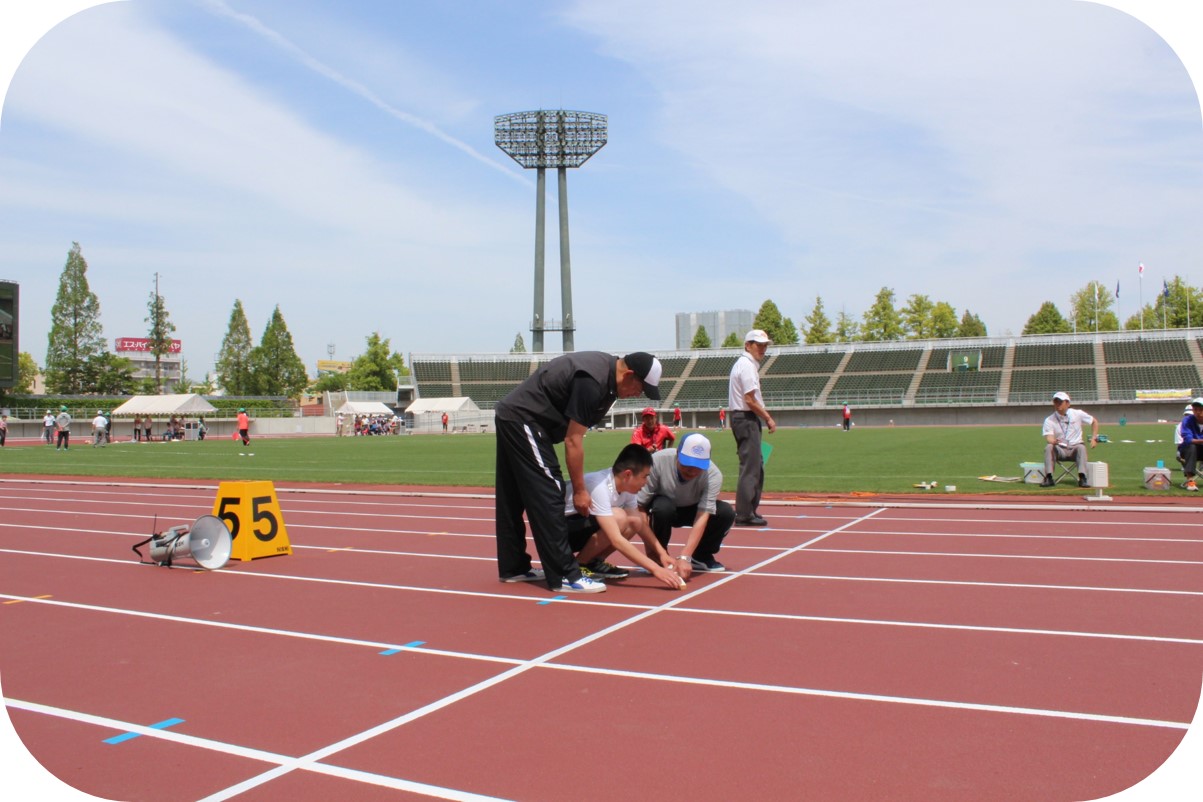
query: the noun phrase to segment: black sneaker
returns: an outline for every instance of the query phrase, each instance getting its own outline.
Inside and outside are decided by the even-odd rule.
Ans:
[[[695,557],[690,558],[691,569],[695,572],[719,572],[726,571],[725,566],[712,557],[704,559],[700,559]]]
[[[1046,488],[1055,486],[1055,482],[1051,474],[1046,474],[1044,480],[1041,482],[1040,487],[1044,487]]]
[[[628,578],[629,572],[610,563],[600,558],[598,558],[585,565],[581,566],[583,572],[587,571],[586,575],[599,580],[611,579],[615,580]]]
[[[1084,488],[1089,487],[1089,483],[1085,474],[1079,474],[1078,485],[1080,488]]]
[[[736,518],[734,522],[734,526],[748,527],[753,526],[757,527],[762,526],[767,526],[768,523],[766,519],[758,515],[754,515],[746,518]]]

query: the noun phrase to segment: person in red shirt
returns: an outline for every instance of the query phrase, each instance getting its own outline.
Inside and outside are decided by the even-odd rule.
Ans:
[[[672,446],[675,441],[675,435],[669,427],[659,423],[655,409],[649,407],[642,410],[642,424],[635,429],[632,435],[631,443],[641,445],[651,452],[655,452],[667,447]]]
[[[442,431],[445,435],[448,431],[448,427],[449,419],[448,413],[444,412],[441,418],[442,427]]]
[[[249,418],[245,408],[239,408],[237,416],[237,425],[238,433],[243,445],[248,445],[250,440],[249,435]]]

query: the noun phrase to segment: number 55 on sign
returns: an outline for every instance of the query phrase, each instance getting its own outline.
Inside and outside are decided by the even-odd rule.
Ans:
[[[247,561],[262,557],[293,554],[274,487],[270,481],[220,483],[212,514],[222,520],[230,530],[232,541],[231,559]]]

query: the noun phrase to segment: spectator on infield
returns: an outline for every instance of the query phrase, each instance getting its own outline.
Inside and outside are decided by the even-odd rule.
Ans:
[[[647,517],[648,525],[661,547],[667,551],[674,527],[690,527],[677,561],[678,571],[685,579],[694,571],[722,571],[726,568],[714,558],[735,521],[735,512],[729,503],[718,499],[722,483],[722,473],[711,459],[711,443],[705,436],[691,432],[682,439],[679,448],[667,449],[652,455],[652,470],[637,499],[639,508]]]
[[[1088,487],[1086,474],[1088,455],[1083,440],[1083,423],[1091,426],[1090,448],[1094,448],[1098,440],[1098,423],[1096,419],[1082,410],[1071,408],[1071,400],[1067,393],[1059,391],[1053,397],[1054,412],[1045,419],[1043,433],[1046,443],[1044,458],[1045,477],[1040,487],[1051,487],[1055,485],[1054,474],[1054,461],[1076,460],[1079,487]]]
[[[67,406],[61,405],[59,414],[55,417],[56,443],[56,450],[69,450],[69,444],[70,428],[72,421],[72,416],[69,414]]]
[[[1178,456],[1183,465],[1185,477],[1184,488],[1189,491],[1198,491],[1195,477],[1198,459],[1203,455],[1203,398],[1195,398],[1191,404],[1191,413],[1184,415],[1177,432],[1182,441],[1178,444]]]
[[[92,421],[93,447],[105,445],[107,440],[108,419],[104,416],[103,411],[98,410],[96,416]]]
[[[643,446],[646,450],[653,453],[672,445],[675,441],[675,436],[672,430],[659,422],[656,410],[650,406],[642,410],[642,423],[634,430],[630,443]]]
[[[546,362],[495,405],[496,444],[495,515],[499,579],[505,583],[545,580],[552,591],[583,593],[603,592],[606,585],[583,576],[569,545],[563,499],[566,489],[554,445],[563,442],[574,508],[582,517],[589,514],[591,499],[584,481],[584,435],[588,429],[602,421],[616,399],[645,395],[652,400],[659,400],[658,385],[662,371],[661,363],[649,353],[635,352],[620,358],[599,351],[569,352]],[[524,513],[528,519],[543,570],[533,570],[526,548]]]
[[[238,411],[236,424],[238,432],[237,433],[243,445],[249,445],[250,440],[249,435],[249,417],[245,408],[241,407]]]
[[[737,359],[730,372],[728,406],[731,411],[731,430],[736,440],[739,463],[739,475],[736,489],[735,526],[765,526],[768,522],[758,513],[764,482],[764,463],[762,451],[762,427],[767,427],[770,434],[776,430],[776,423],[765,407],[761,392],[758,370],[771,341],[763,330],[755,329],[746,333],[743,354]]]
[[[611,467],[586,474],[584,480],[591,499],[588,516],[576,512],[570,492],[565,493],[565,509],[570,547],[577,557],[583,576],[601,581],[626,578],[629,573],[605,560],[615,550],[671,588],[678,589],[685,581],[676,573],[674,562],[645,524],[646,519],[638,511],[636,496],[646,481],[652,466],[652,454],[639,445],[631,443],[624,447]],[[640,552],[631,541],[637,534],[643,542],[646,555]]]

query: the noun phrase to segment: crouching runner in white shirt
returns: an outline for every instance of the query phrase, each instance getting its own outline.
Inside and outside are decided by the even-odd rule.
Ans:
[[[584,477],[585,487],[590,495],[589,516],[577,514],[573,504],[573,487],[566,487],[565,513],[571,550],[576,553],[583,575],[599,581],[627,578],[629,572],[607,562],[605,558],[617,551],[670,588],[684,587],[685,581],[675,571],[673,561],[646,524],[646,518],[638,513],[636,495],[646,482],[652,466],[652,456],[642,445],[630,444],[622,450],[611,468],[588,473]],[[647,554],[642,553],[630,541],[638,534]]]

